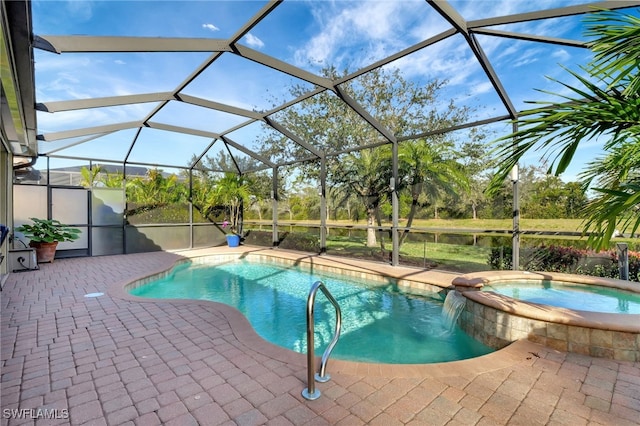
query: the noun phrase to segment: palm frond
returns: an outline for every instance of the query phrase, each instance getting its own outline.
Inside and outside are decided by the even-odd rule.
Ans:
[[[544,159],[551,159],[550,171],[558,175],[565,171],[571,162],[581,142],[606,136],[608,140],[605,145],[605,149],[609,149],[640,133],[640,96],[624,96],[620,92],[603,89],[577,73],[567,70],[573,76],[585,87],[583,90],[550,78],[578,96],[563,95],[545,91],[540,91],[560,98],[565,102],[557,103],[542,101],[533,103],[542,106],[522,112],[516,122],[519,130],[497,140],[497,148],[494,152],[500,165],[490,185],[490,190],[494,191],[498,189],[512,168],[524,155],[532,150],[544,150]]]
[[[588,45],[595,55],[590,72],[594,75],[602,75],[609,79],[609,89],[624,83],[625,87],[624,94],[631,94],[640,92],[640,75],[638,71],[640,60],[640,51],[637,46],[640,38],[640,18],[629,14],[621,14],[617,12],[605,10],[587,17],[585,21],[588,27],[585,36],[595,38]]]
[[[618,190],[603,188],[599,188],[593,189],[600,194],[586,207],[585,211],[588,217],[585,223],[585,230],[591,229],[592,231],[589,236],[588,241],[594,248],[598,249],[607,248],[615,231],[624,232],[628,231],[634,235],[640,226],[640,184],[636,183],[623,184]]]

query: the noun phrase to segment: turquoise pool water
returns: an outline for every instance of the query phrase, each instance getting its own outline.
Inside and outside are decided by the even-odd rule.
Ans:
[[[450,328],[442,316],[443,303],[439,300],[401,293],[393,282],[372,286],[339,275],[312,273],[299,268],[241,260],[214,265],[180,265],[168,276],[131,290],[131,294],[151,298],[175,298],[217,301],[233,306],[243,313],[260,336],[273,343],[306,354],[306,303],[309,291],[314,282],[321,280],[341,306],[342,315],[342,335],[332,354],[334,358],[358,361],[402,364],[443,362],[470,358],[490,353],[492,349],[473,339],[457,327]],[[335,310],[322,293],[317,292],[315,312],[315,343],[317,354],[321,355],[332,338],[335,325]]]
[[[628,314],[640,314],[640,294],[600,286],[548,281],[526,281],[519,281],[492,283],[483,287],[483,291],[492,291],[516,299],[541,304],[577,310],[611,313]]]

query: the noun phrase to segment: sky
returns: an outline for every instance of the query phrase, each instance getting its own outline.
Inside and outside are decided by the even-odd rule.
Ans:
[[[238,42],[242,45],[314,73],[329,65],[353,71],[431,37],[449,28],[449,24],[423,0],[312,1],[286,0]],[[66,1],[33,0],[33,31],[37,35],[76,35],[176,37],[228,39],[264,6],[265,1],[90,1],[86,0]],[[44,102],[169,91],[175,90],[210,54],[201,52],[173,53],[65,53],[60,55],[35,49],[36,102]],[[478,40],[517,109],[527,108],[525,101],[550,99],[540,89],[562,93],[562,88],[547,77],[568,81],[568,76],[558,65],[575,69],[589,59],[589,52],[584,49],[480,36]],[[457,105],[474,107],[473,121],[504,114],[506,110],[461,37],[454,37],[387,65],[399,68],[406,79],[423,83],[435,78],[448,80],[446,93]],[[310,84],[230,54],[225,54],[184,89],[183,93],[251,110],[268,110],[276,100],[292,99],[288,87],[295,85],[311,88]],[[210,144],[210,139],[145,128],[129,156],[131,162],[186,165],[194,152],[198,154]],[[38,112],[38,133],[50,133],[70,129],[141,120],[156,107],[156,102],[136,105],[52,113]],[[137,130],[129,129],[91,139],[85,138],[41,143],[41,151],[54,154],[122,161]],[[151,121],[220,133],[247,119],[171,101]],[[585,3],[576,1],[475,0],[449,2],[465,19],[472,20]],[[581,40],[583,28],[579,17],[527,22],[498,28],[504,30]],[[563,180],[573,180],[585,162],[595,159],[600,153],[599,142],[585,142]],[[261,127],[253,125],[230,134],[232,139],[257,149],[255,135]],[[541,152],[524,157],[523,164],[541,164]],[[489,127],[498,134],[510,130],[510,125],[501,124]]]

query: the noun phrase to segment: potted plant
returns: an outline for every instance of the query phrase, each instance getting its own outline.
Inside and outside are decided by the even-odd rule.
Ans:
[[[229,247],[235,247],[239,246],[241,239],[240,235],[242,230],[241,219],[241,212],[243,204],[249,199],[250,191],[249,184],[245,177],[234,173],[227,172],[219,179],[215,181],[215,187],[211,195],[211,199],[213,203],[225,206],[226,214],[228,214],[228,221],[226,217],[222,225]]]
[[[229,233],[226,233],[226,235],[227,243],[229,247],[237,247],[240,245],[240,241],[241,241],[240,235],[238,235],[228,221],[225,220],[222,224],[222,227],[225,231],[226,232],[226,228],[229,227]]]
[[[80,230],[61,223],[59,220],[53,220],[34,218],[30,218],[33,224],[25,224],[17,228],[16,231],[21,232],[24,236],[30,240],[29,246],[35,248],[38,262],[53,262],[58,243],[68,241],[73,241],[79,238]]]

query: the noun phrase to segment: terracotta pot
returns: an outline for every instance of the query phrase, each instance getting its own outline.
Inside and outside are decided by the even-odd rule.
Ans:
[[[49,243],[45,242],[29,242],[31,247],[35,248],[38,263],[44,263],[49,262],[49,263],[53,262],[55,255],[58,242],[53,242]]]

